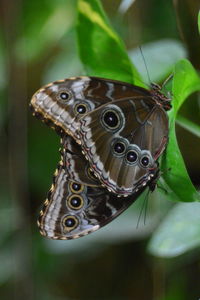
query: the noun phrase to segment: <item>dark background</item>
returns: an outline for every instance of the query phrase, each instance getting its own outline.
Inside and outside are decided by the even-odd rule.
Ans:
[[[200,272],[199,247],[175,257],[167,258],[154,256],[146,249],[152,233],[174,205],[167,200],[167,195],[160,200],[155,194],[148,196],[150,211],[145,224],[141,221],[137,230],[136,225],[141,209],[142,202],[136,203],[123,216],[98,232],[75,241],[49,241],[39,235],[36,222],[39,209],[51,184],[53,173],[59,159],[59,138],[53,131],[32,117],[28,105],[33,93],[44,84],[57,79],[85,74],[78,56],[76,41],[76,1],[64,0],[37,0],[33,1],[19,0],[11,1],[1,0],[0,5],[0,133],[1,142],[0,153],[1,164],[0,185],[0,299],[72,300],[93,299],[124,300],[128,299],[149,300],[198,300],[200,296]],[[174,63],[182,57],[187,57],[198,70],[200,66],[200,42],[197,27],[197,17],[199,6],[199,1],[138,0],[125,12],[119,10],[121,0],[103,0],[103,5],[112,25],[124,41],[132,57],[138,57],[137,45],[142,45],[151,80],[156,80],[159,84],[169,73]],[[199,138],[177,125],[178,141],[191,178],[195,185],[199,187]],[[198,95],[194,94],[186,102],[181,110],[181,114],[194,122],[199,122],[199,112]],[[144,81],[148,81],[144,67],[135,61],[143,74]]]

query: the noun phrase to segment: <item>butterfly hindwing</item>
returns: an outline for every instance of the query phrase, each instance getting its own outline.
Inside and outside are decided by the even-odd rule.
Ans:
[[[68,148],[63,150],[63,158],[56,171],[54,179],[54,183],[48,195],[48,199],[45,201],[43,209],[40,214],[38,224],[42,235],[55,239],[72,239],[80,237],[95,231],[110,222],[132,204],[143,191],[146,187],[143,187],[133,195],[125,198],[116,196],[115,194],[110,193],[98,183],[95,181],[89,180],[89,185],[86,178],[84,184],[71,179],[70,171],[63,162],[66,160],[65,155],[69,154],[68,150],[69,146],[72,150],[76,150],[76,154],[71,153],[67,160],[70,160],[72,165],[79,155],[79,161],[84,160],[80,163],[87,165],[87,161],[81,154],[81,148],[77,145],[70,146],[71,141],[73,143],[71,138],[66,136],[63,142]],[[81,170],[84,172],[85,168]]]
[[[85,158],[81,150],[80,146],[76,143],[74,139],[69,136],[65,135],[62,138],[61,142],[63,147],[63,156],[62,160],[63,166],[67,171],[71,180],[78,182],[85,185],[92,186],[99,186],[99,181],[94,175],[94,174],[91,169],[89,163]]]
[[[138,188],[140,188],[141,184],[145,185],[151,178],[155,174],[157,167],[156,161],[164,149],[168,138],[168,118],[161,106],[155,104],[155,101],[149,97],[136,97],[129,99],[115,101],[102,106],[94,111],[87,114],[80,119],[80,126],[79,133],[82,147],[88,160],[89,160],[91,167],[102,183],[112,192],[121,195],[130,195]]]

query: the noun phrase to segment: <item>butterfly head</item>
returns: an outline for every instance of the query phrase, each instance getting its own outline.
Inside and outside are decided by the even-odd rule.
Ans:
[[[159,84],[155,83],[151,83],[151,88],[152,88],[151,92],[154,99],[157,103],[158,104],[162,106],[165,110],[170,110],[171,108],[172,107],[170,101],[171,103],[171,98],[167,96],[166,96],[161,92],[162,88]]]

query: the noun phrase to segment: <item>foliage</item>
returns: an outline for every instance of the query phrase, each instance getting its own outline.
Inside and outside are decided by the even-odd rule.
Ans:
[[[186,138],[195,135],[196,140],[200,136],[198,107],[189,95],[200,90],[200,77],[188,59],[188,50],[179,40],[173,11],[170,2],[163,0],[151,0],[146,4],[141,1],[125,1],[117,13],[118,1],[76,0],[41,0],[29,1],[23,0],[14,2],[16,9],[10,9],[9,2],[4,1],[4,16],[0,23],[5,25],[0,31],[0,76],[1,174],[0,204],[1,234],[0,241],[2,266],[0,270],[0,299],[13,299],[12,290],[17,295],[15,299],[46,299],[50,300],[73,299],[139,299],[178,300],[197,299],[199,293],[197,285],[199,274],[199,210],[198,195],[187,173],[184,160],[188,161],[200,157],[196,144],[191,150],[192,154],[189,158],[185,155],[183,160],[182,156],[184,148],[179,149],[177,139],[179,128],[177,123],[187,130],[183,137],[187,148],[191,141]],[[168,146],[160,162],[162,173],[156,191],[151,194],[146,192],[121,216],[109,225],[89,236],[72,241],[51,241],[40,237],[36,225],[36,220],[41,203],[52,181],[52,175],[60,156],[58,152],[59,140],[55,133],[33,118],[26,109],[33,93],[45,83],[66,77],[86,74],[121,80],[149,88],[144,82],[149,81],[140,50],[135,45],[141,44],[141,39],[145,43],[142,48],[151,79],[161,82],[172,72],[173,79],[166,88],[171,93],[173,109],[169,112],[170,124],[170,136]],[[144,227],[141,221],[137,229],[138,217],[147,198],[149,198],[149,209]],[[14,138],[19,141],[20,148],[15,148]],[[101,1],[109,14],[109,18],[105,15]],[[189,166],[190,173],[194,181],[193,169]],[[198,24],[200,32],[200,14],[198,15]],[[147,240],[152,235],[147,248]],[[138,13],[143,7],[142,14]],[[167,283],[163,284],[163,277]]]
[[[131,83],[136,83],[140,79],[135,67],[132,65],[124,46],[123,42],[110,26],[108,21],[99,2],[97,1],[78,1],[78,22],[77,26],[78,42],[80,56],[85,67],[87,74],[91,76],[95,75],[100,77],[116,79]]]
[[[166,257],[175,257],[200,245],[200,221],[199,217],[200,211],[200,207],[199,203],[179,203],[172,208],[165,219],[155,232],[149,244],[149,251],[153,254],[157,256]]]

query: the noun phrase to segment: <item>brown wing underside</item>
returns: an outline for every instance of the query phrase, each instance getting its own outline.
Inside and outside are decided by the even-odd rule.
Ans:
[[[164,149],[167,141],[168,133],[168,120],[165,111],[151,99],[138,97],[130,100],[116,101],[110,107],[111,109],[120,108],[119,117],[121,117],[123,125],[117,131],[107,130],[102,124],[101,120],[105,109],[109,109],[109,105],[104,105],[80,119],[80,130],[81,144],[92,168],[103,184],[109,187],[113,193],[130,194],[136,189],[139,182],[143,179],[144,183],[156,166],[155,162]],[[123,156],[116,156],[113,152],[113,144],[116,139],[122,140],[128,146]],[[127,164],[125,158],[127,152],[133,148],[139,151],[137,163],[133,165]],[[151,162],[147,168],[141,167],[140,160],[146,152]]]
[[[118,100],[143,95],[150,95],[150,92],[142,88],[118,81],[111,80],[93,77],[74,77],[72,78],[56,81],[43,87],[34,94],[31,100],[31,106],[34,114],[45,121],[46,124],[54,128],[59,128],[76,139],[78,139],[77,130],[79,126],[79,118],[82,114],[77,113],[77,105],[82,104],[86,106],[86,113],[104,104]],[[69,93],[69,97],[66,101],[59,98],[59,95],[63,92]]]

